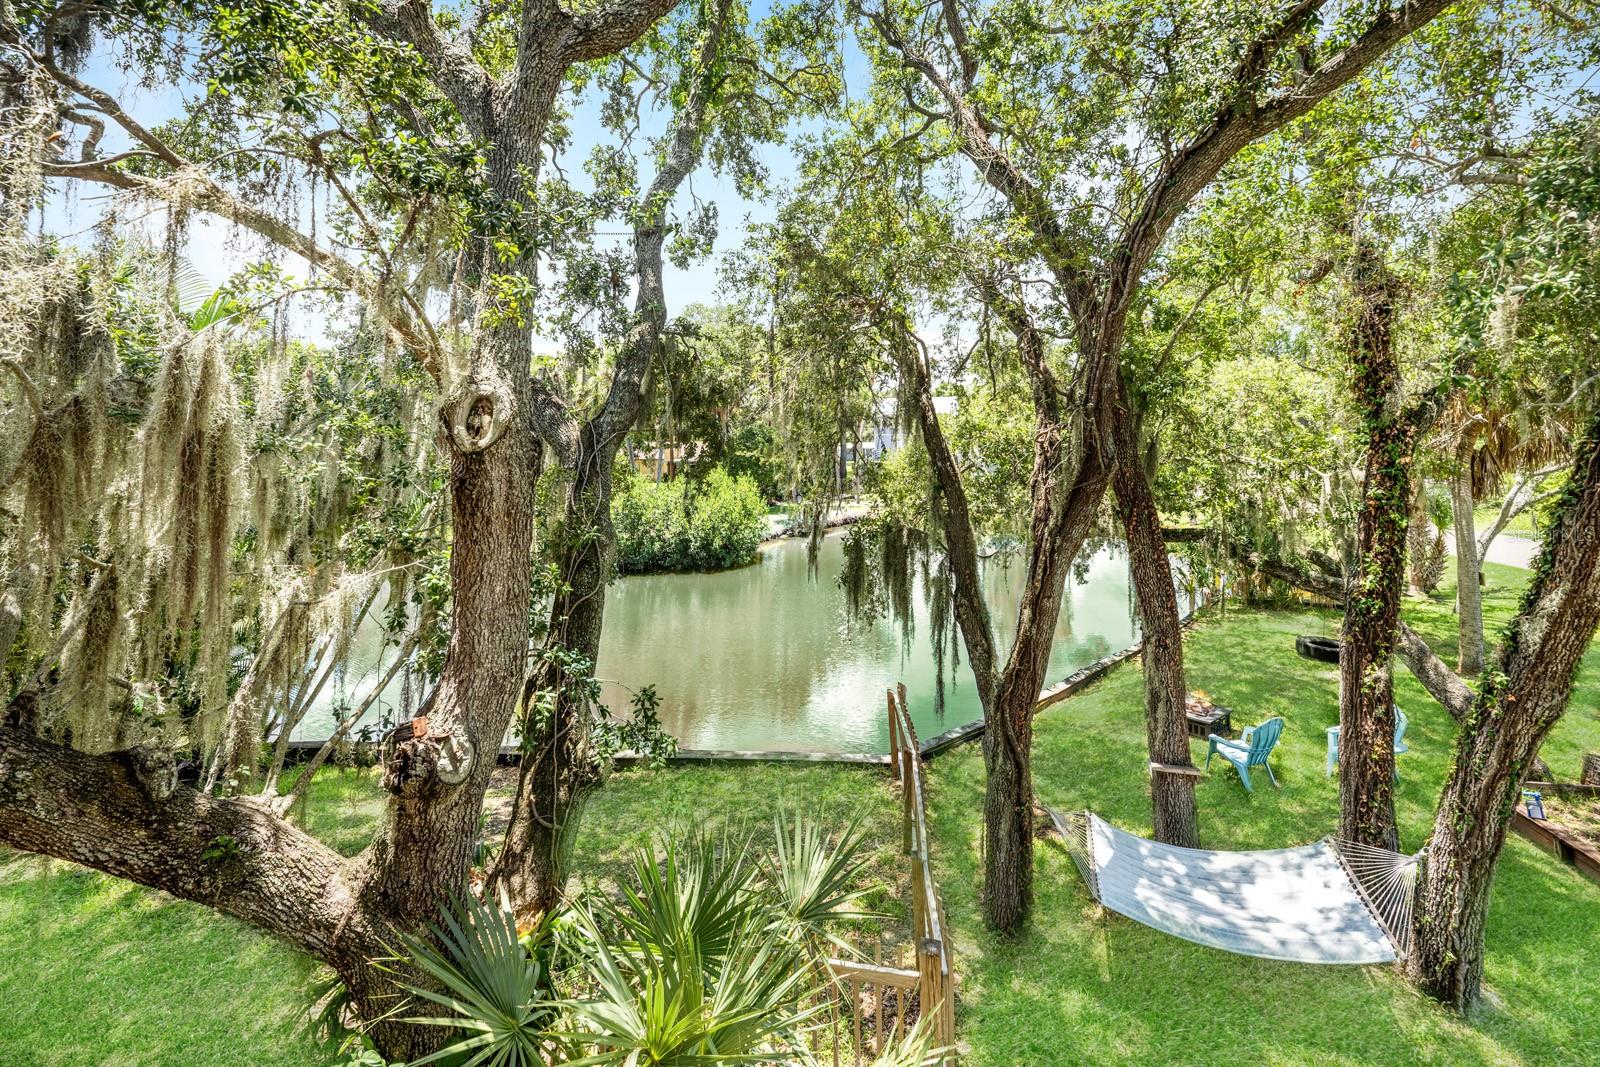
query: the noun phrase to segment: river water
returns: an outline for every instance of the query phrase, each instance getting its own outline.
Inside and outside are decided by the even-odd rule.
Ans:
[[[921,739],[981,718],[981,711],[965,661],[947,681],[944,713],[937,711],[927,601],[918,585],[914,637],[906,650],[896,623],[849,621],[837,579],[843,564],[842,537],[825,538],[815,576],[809,575],[803,539],[765,545],[756,564],[715,574],[675,574],[626,577],[610,586],[598,669],[607,705],[625,714],[632,690],[653,683],[661,700],[661,721],[685,749],[881,753],[888,749],[884,691],[898,681],[907,685],[909,706]],[[1091,558],[1082,582],[1071,577],[1051,656],[1047,685],[1134,641],[1125,557],[1109,548]],[[984,563],[984,585],[1001,648],[1010,649],[1024,571],[1020,557],[1007,565],[996,559]],[[358,703],[365,687],[358,682],[343,692],[329,692],[296,733],[296,737],[326,737],[336,700]],[[370,642],[357,641],[352,673],[365,669],[376,652],[376,633]],[[399,703],[398,680],[380,699],[380,705]]]

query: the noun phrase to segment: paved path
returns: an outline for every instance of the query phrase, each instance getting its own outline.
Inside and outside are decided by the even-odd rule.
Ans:
[[[1487,555],[1486,562],[1509,565],[1527,569],[1531,568],[1541,542],[1526,538],[1501,534],[1491,544]],[[1447,533],[1446,538],[1449,551],[1454,554],[1454,538],[1452,533]]]

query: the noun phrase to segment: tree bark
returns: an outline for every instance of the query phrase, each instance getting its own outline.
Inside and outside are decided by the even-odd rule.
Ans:
[[[1448,0],[1419,0],[1375,17],[1342,51],[1325,61],[1291,92],[1261,97],[1258,92],[1264,71],[1315,11],[1299,4],[1247,45],[1230,73],[1213,119],[1180,147],[1155,178],[1099,271],[1086,268],[1076,227],[1064,225],[1050,196],[1013,162],[971,93],[971,77],[952,78],[904,32],[890,11],[866,12],[866,19],[942,102],[954,140],[985,182],[1002,195],[1033,238],[1033,248],[1054,276],[1061,301],[1074,317],[1081,362],[1077,388],[1084,419],[1076,466],[1051,467],[1040,482],[1042,446],[1036,447],[1032,551],[1027,595],[1037,587],[1038,613],[1029,622],[1049,628],[1032,639],[1049,641],[1059,609],[1061,587],[1056,568],[1068,566],[1082,544],[1104,496],[1114,462],[1111,424],[1121,386],[1118,359],[1129,309],[1142,272],[1183,210],[1246,145],[1309,111],[1323,97],[1346,84],[1395,44],[1448,7]],[[1029,784],[1020,772],[1030,758],[1016,743],[1031,736],[1030,716],[1045,669],[1022,626],[995,701],[984,705],[988,727],[984,742],[991,783],[986,798],[986,863],[1003,862],[1004,870],[986,867],[986,905],[991,923],[1003,930],[1015,930],[1027,916],[1031,875],[1031,836],[1017,833],[1018,807]],[[1055,383],[1028,365],[1026,347],[1018,345],[1034,386],[1036,403]],[[1041,512],[1036,495],[1046,489],[1053,505]],[[993,853],[997,847],[1015,850],[1019,863]],[[1054,420],[1053,439],[1059,444],[1063,420]],[[1036,667],[1039,673],[1031,691],[1023,691]],[[1034,585],[1036,563],[1039,576],[1054,587]],[[942,491],[949,485],[935,458]],[[959,473],[951,470],[947,481],[959,484]],[[964,595],[957,572],[957,603]]]
[[[1580,783],[1589,786],[1600,786],[1600,753],[1588,753],[1583,756],[1581,768]]]
[[[1543,741],[1565,710],[1579,665],[1600,621],[1600,418],[1596,416],[1578,449],[1570,482],[1535,567],[1531,585],[1458,736],[1452,769],[1443,789],[1418,890],[1413,947],[1408,963],[1409,974],[1425,992],[1461,1010],[1473,1005],[1480,993],[1484,962],[1484,934],[1493,874],[1525,775]]]
[[[1427,576],[1424,572],[1426,567],[1430,538],[1425,486],[1425,480],[1418,471],[1414,473],[1410,495],[1410,516],[1407,534],[1407,554],[1408,558],[1407,575],[1409,595],[1418,598],[1426,598],[1431,591],[1427,586]]]
[[[1473,512],[1474,503],[1469,450],[1467,455],[1457,457],[1457,465],[1450,478],[1457,577],[1458,643],[1459,649],[1457,671],[1464,676],[1477,676],[1483,670],[1484,640],[1482,606],[1481,566]]]
[[[646,380],[657,358],[666,324],[664,261],[668,205],[700,160],[716,84],[706,73],[716,65],[730,9],[730,0],[719,0],[695,58],[694,86],[673,123],[672,136],[661,167],[642,199],[640,216],[634,227],[634,267],[638,282],[633,321],[602,409],[579,428],[561,411],[545,418],[559,427],[552,436],[572,475],[563,525],[560,569],[561,586],[554,599],[544,653],[523,688],[523,760],[516,799],[491,880],[526,914],[547,911],[558,904],[565,887],[568,851],[587,795],[599,781],[601,769],[590,746],[592,706],[573,674],[573,656],[591,674],[598,656],[606,590],[613,564],[615,533],[611,522],[612,466],[625,435],[639,417]],[[657,478],[662,473],[658,439]]]
[[[441,394],[441,432],[450,462],[452,626],[444,664],[426,715],[387,744],[382,784],[390,794],[378,836],[362,858],[349,864],[260,805],[166,787],[166,767],[147,768],[136,784],[117,760],[160,761],[142,752],[92,758],[53,746],[38,750],[18,731],[0,730],[0,841],[71,859],[235,913],[336,966],[369,1020],[386,1059],[408,1059],[438,1046],[443,1033],[393,1020],[393,977],[370,963],[390,953],[394,931],[420,929],[466,882],[484,791],[525,679],[532,597],[533,487],[541,470],[541,435],[566,460],[581,458],[567,420],[553,420],[550,387],[531,379],[531,329],[489,292],[481,292],[472,349],[461,367],[446,366],[422,307],[405,286],[388,286],[263,210],[251,207],[196,169],[197,205],[302,254],[348,290],[370,299],[433,376]],[[492,274],[536,279],[539,254],[520,224],[535,208],[529,197],[541,163],[548,119],[568,66],[612,54],[640,37],[676,0],[622,0],[574,14],[554,5],[525,4],[516,28],[514,67],[493,77],[476,62],[466,41],[443,30],[423,5],[387,0],[351,13],[373,31],[417,51],[438,93],[454,107],[471,139],[486,146],[484,176],[497,210],[476,212],[490,228],[470,235],[465,253],[474,288]],[[191,166],[100,91],[51,66],[57,82],[97,103],[138,143],[180,171]],[[161,183],[94,163],[55,171],[160,199],[171,194]],[[596,439],[608,442],[605,468],[636,407],[608,403]],[[260,724],[239,716],[232,732],[235,753],[249,752]],[[619,367],[612,389],[636,400],[642,369]],[[498,253],[508,244],[524,247],[506,263]]]
[[[494,889],[503,889],[520,915],[529,916],[555,908],[564,892],[571,835],[576,831],[584,799],[598,782],[600,769],[589,746],[593,711],[583,687],[598,656],[615,535],[611,522],[611,464],[617,445],[599,446],[585,433],[565,515],[560,570],[561,587],[552,604],[543,655],[522,687],[521,762],[516,799],[491,880]]]
[[[1344,838],[1390,849],[1399,847],[1393,800],[1393,737],[1395,728],[1392,665],[1405,580],[1405,557],[1412,461],[1417,438],[1413,421],[1401,405],[1402,382],[1392,336],[1395,314],[1392,277],[1379,252],[1364,241],[1356,246],[1351,279],[1354,301],[1349,347],[1366,440],[1363,504],[1357,531],[1358,568],[1347,594],[1340,661],[1340,833]]]
[[[1154,497],[1141,462],[1131,415],[1123,413],[1116,418],[1116,463],[1113,486],[1127,539],[1131,573],[1141,620],[1141,654],[1145,684],[1147,745],[1151,762],[1182,767],[1192,766],[1188,737],[1181,620],[1169,558]],[[1173,773],[1152,773],[1151,780],[1154,835],[1157,840],[1184,847],[1199,848],[1198,816],[1195,797],[1196,777]]]

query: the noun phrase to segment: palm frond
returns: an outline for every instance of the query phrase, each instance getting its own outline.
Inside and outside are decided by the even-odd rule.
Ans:
[[[542,970],[538,961],[531,957],[520,940],[513,915],[468,894],[453,899],[441,912],[440,922],[429,927],[429,936],[405,935],[401,939],[412,966],[434,984],[430,986],[404,985],[414,997],[446,1010],[447,1015],[410,1017],[406,1021],[419,1025],[442,1027],[463,1032],[464,1036],[415,1063],[413,1067],[474,1052],[465,1067],[537,1067],[547,1061],[543,1053],[552,1005],[543,996]]]
[[[836,923],[872,917],[871,913],[859,907],[866,864],[865,837],[859,818],[848,825],[836,840],[830,840],[819,823],[804,816],[780,814],[774,820],[775,856],[764,864],[766,876],[773,888],[780,914],[790,933],[811,944],[825,940],[848,950],[849,946],[831,929]]]

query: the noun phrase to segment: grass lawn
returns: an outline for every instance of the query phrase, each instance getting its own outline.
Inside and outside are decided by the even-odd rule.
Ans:
[[[969,749],[930,765],[930,802],[938,867],[964,983],[958,1031],[976,1064],[1137,1063],[1391,1064],[1600,1063],[1600,1000],[1592,994],[1596,949],[1600,944],[1600,889],[1516,836],[1511,838],[1497,878],[1489,930],[1488,986],[1499,1004],[1464,1022],[1414,994],[1389,968],[1316,967],[1242,958],[1170,938],[1095,907],[1064,852],[1050,844],[1038,852],[1035,920],[1023,937],[1009,942],[985,931],[978,910],[981,756]],[[1233,709],[1236,728],[1282,714],[1288,725],[1273,760],[1283,790],[1259,781],[1254,795],[1245,792],[1231,768],[1217,764],[1198,789],[1202,838],[1209,848],[1261,849],[1314,841],[1337,828],[1337,779],[1324,777],[1325,728],[1337,722],[1337,670],[1293,655],[1293,637],[1301,633],[1337,634],[1334,614],[1232,611],[1197,628],[1189,637],[1189,682]],[[1127,829],[1149,833],[1140,676],[1130,668],[1040,717],[1035,743],[1034,786],[1041,800],[1060,809],[1092,808]],[[1405,848],[1421,846],[1451,753],[1454,724],[1403,670],[1397,681],[1398,701],[1412,717],[1397,804]],[[1544,752],[1557,775],[1576,777],[1580,752],[1600,750],[1600,652],[1590,651],[1578,696]],[[1407,613],[1443,654],[1454,651],[1449,588]],[[1520,571],[1491,567],[1488,611],[1498,621],[1512,612]]]
[[[932,831],[961,977],[958,1031],[970,1064],[997,1067],[1083,1063],[1452,1064],[1600,1063],[1600,998],[1594,997],[1595,946],[1600,945],[1600,889],[1513,836],[1500,868],[1489,930],[1488,984],[1496,1004],[1463,1021],[1418,997],[1387,968],[1311,967],[1240,958],[1167,937],[1094,907],[1064,852],[1041,842],[1037,866],[1037,911],[1027,934],[1008,942],[984,930],[977,905],[982,757],[970,745],[930,764]],[[59,863],[11,856],[0,867],[0,1065],[300,1065],[326,1063],[328,1055],[296,1032],[311,964],[272,940],[206,910]],[[1190,632],[1190,683],[1234,708],[1237,727],[1282,713],[1289,725],[1274,761],[1284,789],[1244,793],[1231,769],[1215,767],[1199,789],[1203,836],[1212,848],[1270,848],[1316,840],[1334,829],[1338,810],[1334,780],[1323,776],[1324,728],[1337,720],[1336,677],[1331,667],[1294,656],[1295,634],[1337,632],[1333,614],[1231,609]],[[631,851],[661,829],[690,821],[762,827],[778,808],[801,808],[838,824],[861,816],[877,848],[875,872],[886,882],[896,879],[894,800],[880,771],[816,765],[716,765],[618,774],[591,801],[576,861],[580,879],[593,882],[619,877]],[[1131,665],[1039,718],[1034,777],[1041,800],[1061,808],[1091,807],[1128,829],[1149,830],[1139,675]],[[1404,844],[1420,846],[1449,757],[1454,724],[1402,670],[1398,698],[1412,719],[1398,802]],[[362,848],[380,804],[370,775],[329,773],[318,778],[308,828],[344,852]],[[1590,652],[1574,703],[1543,752],[1558,776],[1575,777],[1581,752],[1600,750],[1600,652]],[[1454,649],[1449,587],[1431,603],[1409,605],[1408,616],[1447,657]],[[1510,616],[1523,572],[1490,566],[1487,610],[1492,626]],[[895,916],[900,902],[886,889],[874,901]],[[892,956],[898,921],[885,923]]]
[[[1513,516],[1501,534],[1532,539],[1542,538],[1543,531],[1535,528],[1533,512],[1531,508]],[[1500,504],[1481,505],[1474,509],[1474,525],[1480,536],[1492,525],[1499,513]]]

